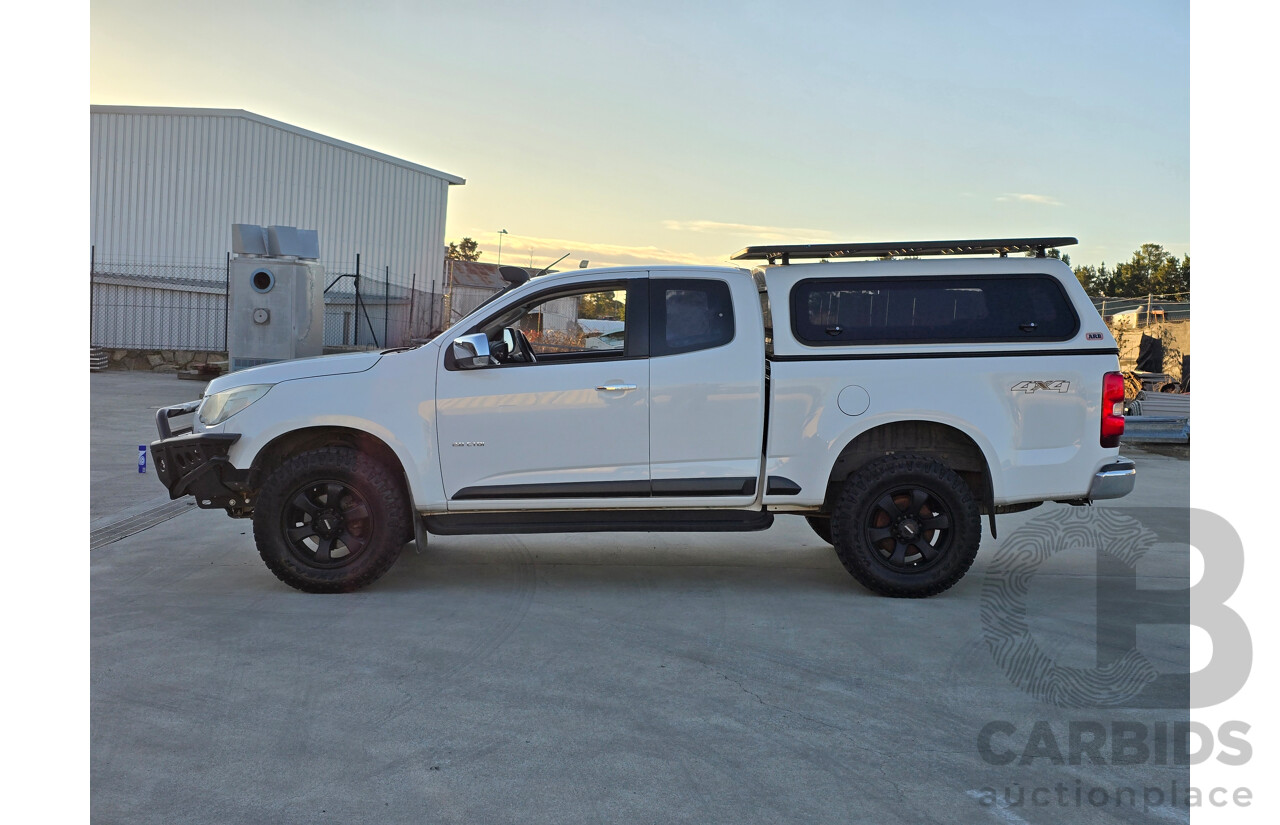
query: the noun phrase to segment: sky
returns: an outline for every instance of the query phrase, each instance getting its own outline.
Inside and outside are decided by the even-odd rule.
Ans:
[[[695,2],[329,2],[97,0],[90,5],[90,101],[97,104],[240,108],[464,177],[467,185],[451,187],[445,240],[474,237],[488,262],[496,260],[500,233],[505,262],[546,264],[568,252],[567,264],[724,263],[737,249],[754,244],[1074,235],[1081,243],[1068,251],[1076,264],[1127,261],[1140,244],[1155,241],[1178,256],[1189,252],[1189,8],[1179,3]]]

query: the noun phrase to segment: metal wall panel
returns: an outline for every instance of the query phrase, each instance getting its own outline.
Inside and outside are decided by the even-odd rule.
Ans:
[[[91,239],[97,260],[161,263],[220,263],[230,247],[231,224],[286,225],[319,230],[322,262],[352,262],[361,253],[362,271],[381,279],[387,266],[393,283],[408,286],[416,272],[419,285],[442,273],[448,186],[462,179],[241,111],[93,106],[91,110]]]

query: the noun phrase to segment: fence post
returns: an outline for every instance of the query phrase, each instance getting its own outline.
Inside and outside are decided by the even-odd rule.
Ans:
[[[427,334],[431,334],[434,330],[435,326],[435,314],[434,312],[436,292],[436,279],[432,278],[431,285],[429,311]]]
[[[354,283],[355,297],[353,306],[355,318],[355,327],[352,342],[352,346],[358,346],[359,330],[360,327],[358,322],[361,303],[360,298],[360,253],[356,253],[356,271],[354,277]]]
[[[384,295],[384,333],[383,346],[389,346],[389,340],[388,336],[389,326],[389,266],[385,266]]]
[[[442,327],[449,326],[452,321],[452,292],[454,277],[454,260],[450,258],[447,262],[448,266],[442,287],[444,292],[442,300],[442,318],[440,319]]]
[[[224,292],[224,351],[226,351],[229,359],[229,298],[230,276],[230,266],[231,252],[226,252],[226,262],[225,264],[226,272]]]
[[[91,244],[90,288],[90,298],[89,302],[90,320],[90,345],[93,346],[93,322],[94,314],[93,310],[94,298],[94,290],[93,279],[95,267],[96,246]]]
[[[411,341],[414,336],[413,334],[414,320],[414,312],[416,293],[416,272],[414,272],[411,279],[410,300],[408,318],[408,329],[407,336]]]

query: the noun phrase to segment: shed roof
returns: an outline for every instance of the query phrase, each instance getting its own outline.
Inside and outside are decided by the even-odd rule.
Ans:
[[[91,105],[91,114],[121,114],[202,117],[240,118],[254,122],[298,136],[303,137],[445,180],[451,185],[465,185],[465,179],[448,173],[385,154],[318,133],[272,119],[241,109],[218,109],[210,108]]]
[[[498,264],[484,263],[476,261],[451,260],[453,285],[457,286],[499,290],[506,288],[509,284],[501,277]],[[538,274],[542,270],[523,267],[516,267],[524,270],[532,277]]]

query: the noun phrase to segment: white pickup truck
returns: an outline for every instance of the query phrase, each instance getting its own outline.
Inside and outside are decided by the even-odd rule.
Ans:
[[[417,347],[278,362],[212,380],[202,400],[159,410],[152,453],[159,477],[174,498],[193,494],[200,506],[252,518],[256,544],[269,570],[289,585],[310,592],[351,591],[386,573],[410,539],[425,547],[426,535],[587,531],[741,531],[766,529],[778,513],[804,516],[858,581],[879,594],[914,597],[938,594],[963,577],[980,547],[981,515],[1014,512],[1049,501],[1077,504],[1126,495],[1135,483],[1135,464],[1118,456],[1124,398],[1115,342],[1068,266],[1044,253],[1075,239],[1043,238],[912,243],[747,247],[733,258],[765,262],[756,269],[663,266],[570,271],[537,277],[507,273],[512,285],[431,342]],[[191,425],[174,430],[171,418],[194,415]]]

